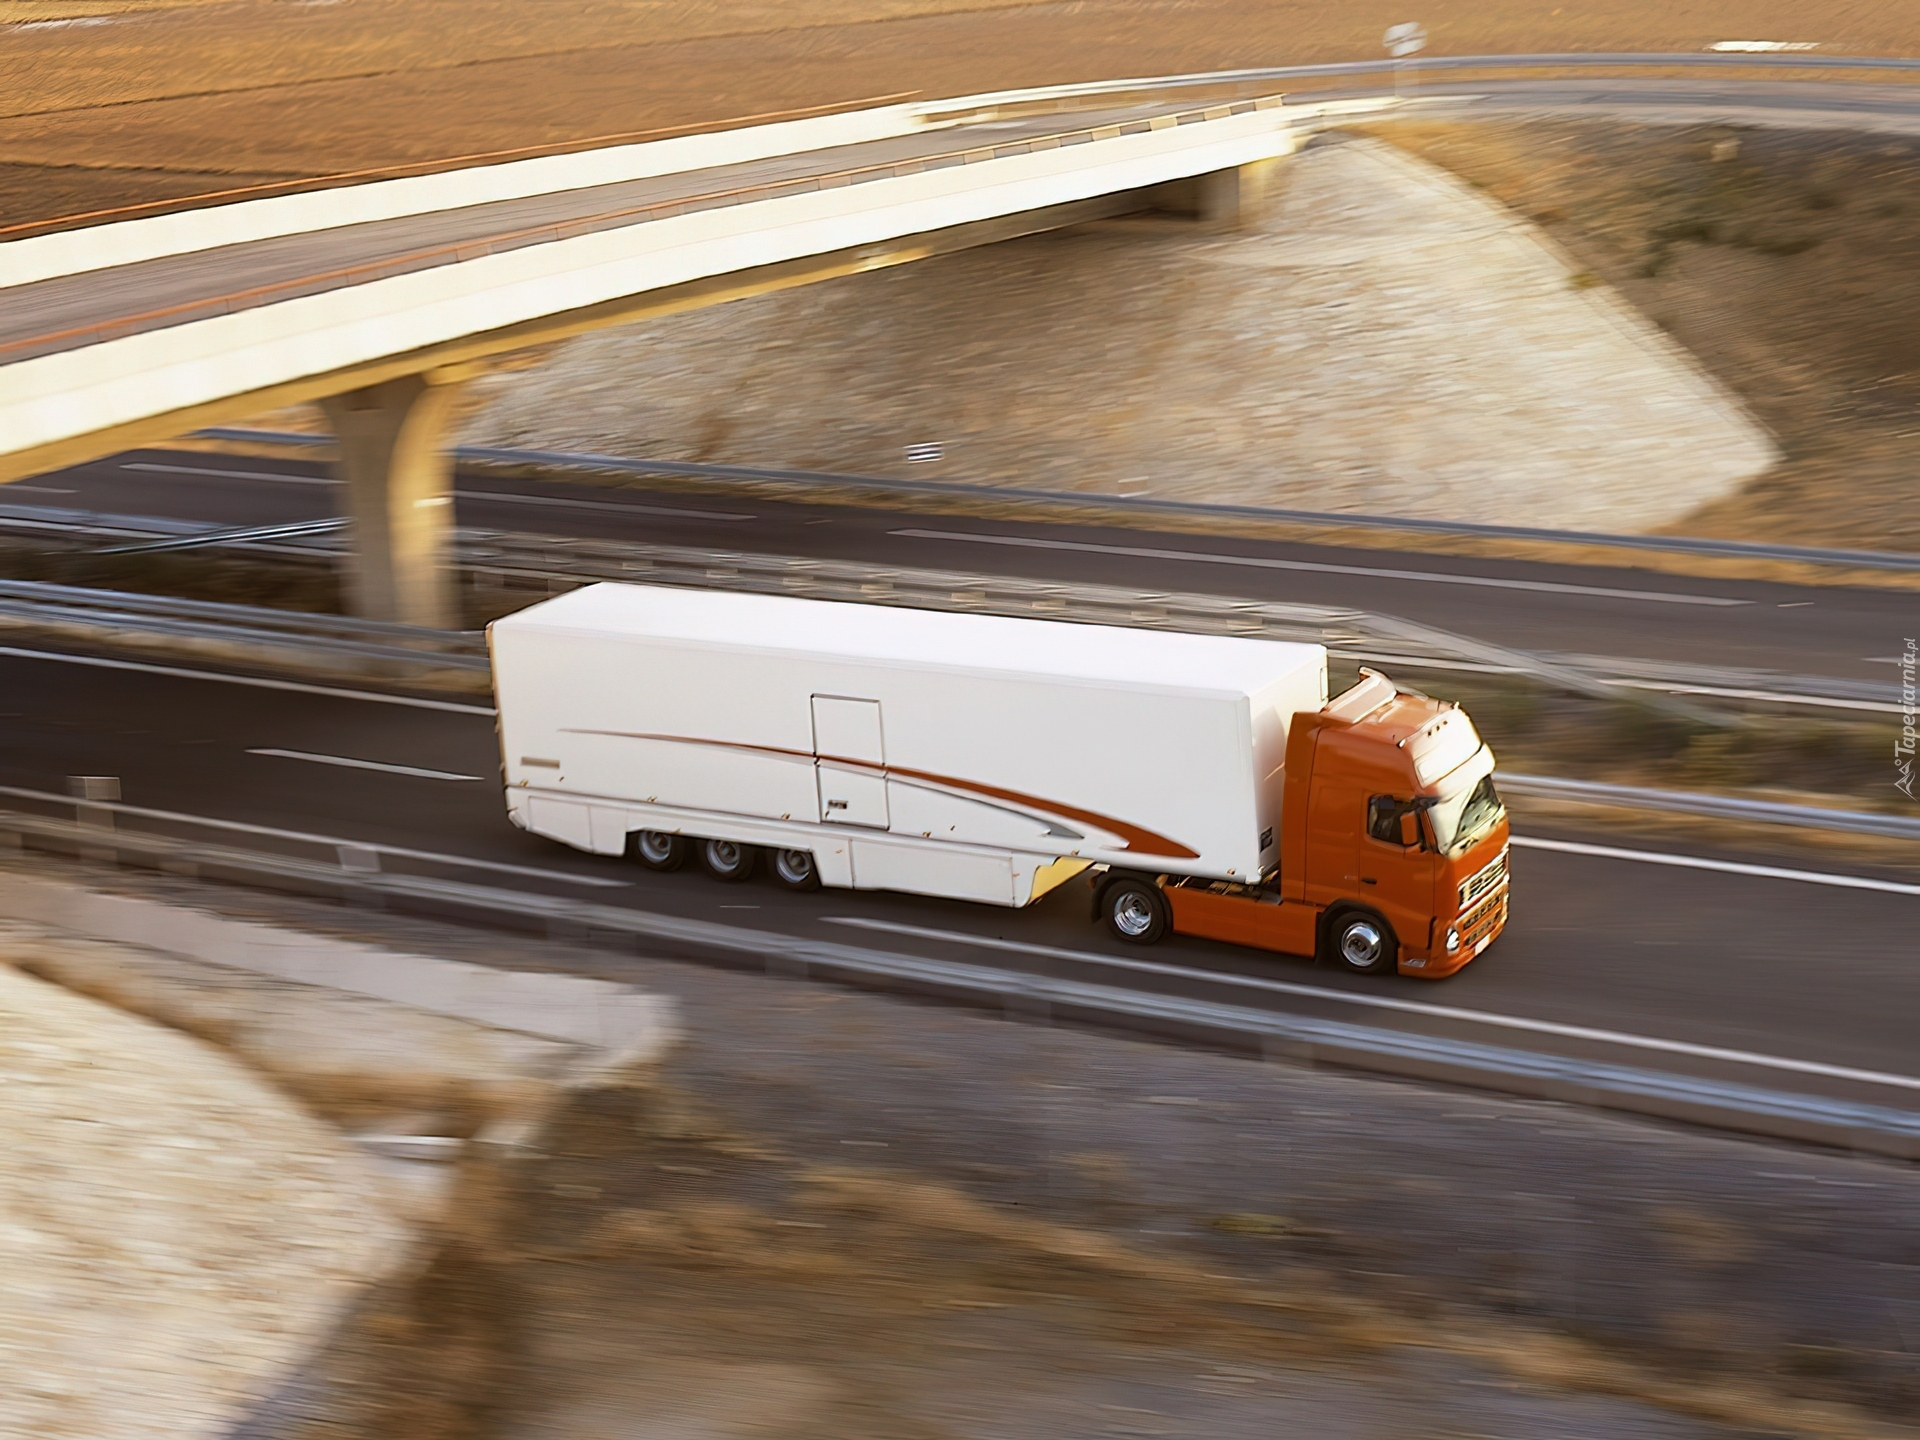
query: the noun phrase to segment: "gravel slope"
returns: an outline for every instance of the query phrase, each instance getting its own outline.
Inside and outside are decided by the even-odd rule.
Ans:
[[[370,1173],[339,1137],[246,1069],[197,1041],[20,973],[3,962],[21,937],[0,930],[0,1206],[0,1436],[90,1440],[217,1435],[331,1324],[355,1287],[396,1261],[405,1238]]]
[[[1444,172],[1376,140],[1314,146],[1286,165],[1283,202],[1253,233],[1211,236],[1172,218],[1124,219],[581,337],[544,366],[494,378],[492,403],[467,427],[471,441],[1283,506],[1606,530],[1656,527],[1735,489],[1774,463],[1774,445],[1732,397],[1632,307],[1569,263],[1529,222]],[[905,448],[930,441],[945,447],[937,463],[908,463]]]

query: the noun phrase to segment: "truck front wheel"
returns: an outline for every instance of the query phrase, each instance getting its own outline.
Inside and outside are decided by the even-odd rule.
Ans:
[[[756,847],[728,840],[709,839],[701,842],[700,854],[703,865],[715,878],[729,882],[741,882],[751,878],[757,866],[759,852]]]
[[[1396,969],[1398,945],[1392,930],[1384,919],[1368,911],[1347,909],[1333,916],[1326,930],[1326,953],[1340,969],[1357,974],[1375,974]]]
[[[1153,944],[1162,939],[1170,930],[1171,920],[1168,903],[1159,886],[1149,881],[1124,879],[1109,884],[1101,894],[1101,913],[1106,927],[1116,938],[1135,944]]]

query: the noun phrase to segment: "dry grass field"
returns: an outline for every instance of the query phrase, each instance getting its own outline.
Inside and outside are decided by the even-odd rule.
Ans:
[[[1883,136],[1534,120],[1523,122],[1383,125],[1380,134],[1467,179],[1541,226],[1597,278],[1613,286],[1703,362],[1779,440],[1785,459],[1743,490],[1669,527],[1684,533],[1900,550],[1920,548],[1920,265],[1920,142]]]
[[[310,176],[719,120],[915,90],[931,95],[1125,75],[1374,57],[1395,6],[1304,0],[527,0],[0,0],[0,79],[0,226],[260,180]],[[1815,40],[1841,53],[1911,53],[1920,48],[1920,9],[1905,0],[1861,0],[1819,18],[1789,0],[1700,0],[1683,8],[1633,0],[1555,6],[1546,0],[1423,6],[1435,54],[1608,49],[1698,49],[1723,37]]]
[[[216,0],[0,0],[0,25],[23,25],[56,28],[70,26],[77,22],[87,22],[83,28],[89,28],[107,18],[145,11],[208,5]]]

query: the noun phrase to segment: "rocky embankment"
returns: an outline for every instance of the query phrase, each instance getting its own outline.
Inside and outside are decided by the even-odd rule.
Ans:
[[[1658,527],[1735,490],[1775,462],[1774,444],[1728,392],[1611,289],[1569,261],[1528,221],[1440,169],[1375,140],[1333,139],[1289,161],[1281,203],[1251,232],[1206,235],[1174,217],[1130,217],[603,332],[568,343],[547,364],[487,380],[467,441],[1227,502],[1611,530]],[[907,446],[940,445],[937,462],[909,463]]]

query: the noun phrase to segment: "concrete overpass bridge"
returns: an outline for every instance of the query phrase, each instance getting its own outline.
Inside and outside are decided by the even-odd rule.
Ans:
[[[497,355],[603,327],[896,264],[1116,214],[1158,208],[1229,226],[1258,201],[1297,135],[1276,94],[1206,99],[1206,92],[1141,85],[1065,87],[873,109],[216,206],[0,243],[0,482],[292,403],[320,401],[335,428],[356,550],[349,591],[360,614],[432,625],[451,624],[456,606],[443,558],[453,518],[446,429],[459,388]]]

